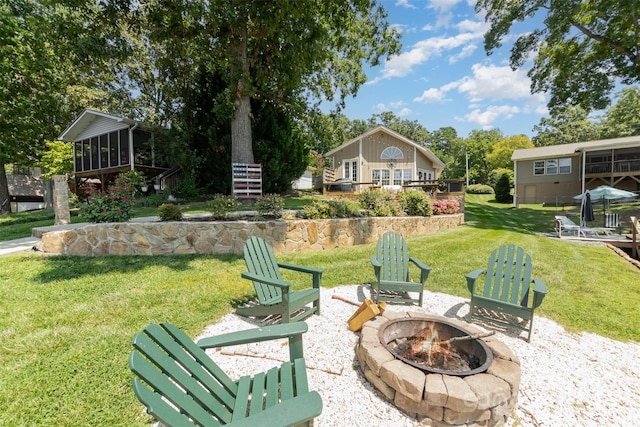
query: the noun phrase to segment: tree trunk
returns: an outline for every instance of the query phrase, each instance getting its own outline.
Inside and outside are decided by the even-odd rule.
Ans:
[[[251,116],[251,110],[249,88],[249,66],[247,50],[247,29],[246,24],[240,28],[232,28],[230,48],[232,61],[231,62],[231,71],[234,93],[233,92],[234,113],[231,125],[231,132],[232,148],[231,159],[233,163],[253,163],[254,159],[252,147]]]
[[[11,208],[9,190],[4,163],[0,158],[0,215],[3,214],[11,213]]]

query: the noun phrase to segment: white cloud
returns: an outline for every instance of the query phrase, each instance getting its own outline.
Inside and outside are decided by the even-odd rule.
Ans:
[[[461,51],[457,54],[449,57],[449,64],[453,64],[457,62],[458,60],[471,56],[476,49],[477,49],[477,45],[475,44],[471,44],[464,46]]]
[[[484,99],[525,99],[531,97],[530,90],[530,81],[525,71],[519,69],[515,71],[506,66],[502,67],[493,65],[474,64],[472,67],[473,77],[464,77],[458,87],[459,92],[467,94],[472,102]]]
[[[413,111],[408,108],[404,108],[399,111],[398,111],[394,114],[399,117],[404,117],[410,115],[412,112]]]
[[[431,88],[424,91],[421,96],[417,97],[413,99],[414,102],[429,103],[440,103],[445,101],[446,97],[446,91],[439,89],[435,88]]]
[[[390,102],[389,104],[391,107],[396,109],[401,108],[407,104],[403,101],[396,101],[394,102]]]
[[[416,9],[416,6],[410,4],[408,0],[397,0],[395,4],[395,6],[399,6],[411,9]]]
[[[414,44],[410,50],[390,58],[384,65],[381,75],[370,81],[366,84],[374,84],[384,79],[403,77],[411,73],[414,67],[423,63],[434,57],[441,56],[443,52],[458,48],[467,44],[478,38],[478,36],[472,33],[464,33],[449,37],[442,36],[425,39]]]
[[[500,118],[508,119],[512,118],[514,114],[522,112],[518,106],[501,105],[503,106],[489,106],[486,110],[476,109],[464,116],[464,120],[468,122],[475,123],[483,127],[483,129],[488,129],[492,128],[495,121]]]
[[[429,1],[429,5],[428,7],[435,9],[441,12],[445,12],[450,10],[456,6],[462,0],[431,0]]]

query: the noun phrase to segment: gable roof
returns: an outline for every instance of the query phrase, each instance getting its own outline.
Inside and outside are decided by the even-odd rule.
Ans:
[[[93,124],[97,119],[102,118],[113,120],[114,122],[121,123],[128,126],[137,124],[137,121],[120,116],[89,109],[85,109],[62,133],[58,138],[59,140],[72,142],[76,141],[77,137]]]
[[[333,155],[337,152],[344,148],[376,133],[383,132],[415,148],[433,162],[434,167],[439,167],[443,169],[445,168],[445,164],[429,149],[407,138],[402,135],[383,126],[378,126],[358,136],[327,152],[324,156],[328,157]]]
[[[511,158],[513,161],[524,160],[548,158],[563,156],[569,156],[576,155],[580,152],[591,151],[596,151],[606,149],[613,149],[636,147],[640,146],[640,136],[631,136],[618,138],[588,141],[575,143],[563,144],[548,146],[514,150]]]

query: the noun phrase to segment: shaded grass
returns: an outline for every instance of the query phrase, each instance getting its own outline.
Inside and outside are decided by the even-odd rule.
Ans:
[[[253,293],[250,283],[239,278],[245,264],[239,255],[211,256],[113,256],[100,258],[49,256],[27,253],[2,257],[0,272],[0,405],[0,425],[145,425],[150,421],[130,389],[131,374],[127,366],[131,337],[148,323],[164,321],[172,322],[194,337],[233,309],[233,302],[244,300]],[[542,236],[536,233],[552,231],[554,210],[532,206],[516,209],[493,203],[485,195],[467,198],[465,226],[408,239],[410,253],[429,264],[433,270],[427,282],[427,290],[469,298],[464,274],[485,264],[490,251],[502,243],[513,243],[525,247],[533,257],[535,276],[543,278],[550,290],[538,313],[556,321],[571,331],[587,331],[620,340],[640,341],[640,319],[636,314],[640,301],[640,272],[608,248],[573,244]],[[324,268],[323,293],[338,285],[367,283],[374,279],[369,260],[374,244],[323,251],[294,253],[278,256],[279,261]],[[307,286],[310,278],[283,271],[295,289]]]

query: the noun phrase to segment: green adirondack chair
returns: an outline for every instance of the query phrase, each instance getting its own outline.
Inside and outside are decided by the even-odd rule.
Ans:
[[[371,256],[371,263],[374,268],[375,280],[372,284],[374,302],[385,301],[403,303],[417,303],[422,307],[424,286],[431,270],[429,266],[413,257],[409,257],[406,241],[401,235],[389,230],[378,239],[376,254]],[[410,282],[409,273],[410,262],[420,270],[420,282]],[[418,293],[418,298],[412,298],[408,293]]]
[[[251,427],[260,425],[279,426],[310,426],[322,410],[322,400],[318,392],[309,392],[305,362],[303,356],[302,334],[307,331],[307,325],[303,322],[251,329],[202,339],[196,344],[182,331],[169,323],[151,324],[133,338],[133,348],[129,360],[130,369],[137,376],[132,379],[134,393],[150,414],[166,426],[218,426],[222,425]],[[234,381],[205,353],[204,349],[264,341],[274,339],[289,339],[290,361],[263,373],[243,377]]]
[[[272,315],[280,315],[283,323],[299,321],[314,313],[320,314],[320,288],[323,269],[313,268],[281,263],[277,263],[271,247],[261,238],[252,235],[246,242],[243,250],[244,258],[248,271],[241,274],[242,277],[252,281],[258,300],[258,305],[241,307],[237,308],[236,313],[243,316],[253,316],[260,317]],[[284,281],[279,268],[310,274],[312,281],[312,287],[302,290],[294,291],[290,290],[290,282]],[[312,307],[305,307],[311,303]]]
[[[467,285],[471,294],[470,309],[468,320],[470,322],[475,318],[503,326],[510,326],[528,333],[527,342],[530,342],[534,314],[534,310],[541,305],[544,297],[548,292],[545,283],[540,279],[531,277],[532,271],[532,263],[530,255],[522,248],[511,244],[500,246],[491,253],[486,269],[477,269],[466,275]],[[484,309],[517,317],[523,320],[523,324],[512,322],[503,316],[482,313],[477,309]],[[481,275],[485,275],[485,281],[478,280]],[[532,292],[533,297],[530,305],[529,298]]]

